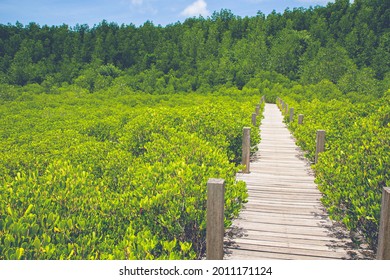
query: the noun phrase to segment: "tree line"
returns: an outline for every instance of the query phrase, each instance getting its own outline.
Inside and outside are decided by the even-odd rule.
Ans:
[[[221,10],[206,18],[196,17],[162,27],[148,21],[140,26],[102,22],[92,27],[84,24],[73,26],[41,26],[33,22],[25,26],[19,24],[0,24],[0,82],[16,85],[23,85],[35,83],[50,87],[66,83],[79,85],[92,91],[107,87],[113,84],[123,83],[137,90],[150,91],[180,91],[205,90],[222,85],[231,85],[241,88],[261,71],[276,72],[303,84],[317,83],[325,79],[338,85],[345,92],[368,90],[375,95],[380,95],[390,84],[390,28],[390,3],[385,0],[356,0],[352,3],[348,0],[337,0],[324,6],[288,9],[282,13],[272,12],[268,16],[259,11],[255,17],[238,17],[229,10]]]

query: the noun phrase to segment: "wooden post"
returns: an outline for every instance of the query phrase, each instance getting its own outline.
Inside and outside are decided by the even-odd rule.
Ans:
[[[319,153],[323,152],[325,149],[325,130],[317,130],[316,139],[316,148],[315,159],[315,163],[319,162],[318,161],[318,159]]]
[[[304,116],[303,114],[299,114],[298,119],[298,123],[299,125],[303,124],[303,120]]]
[[[256,120],[257,114],[256,113],[252,113],[252,125],[255,126],[256,126]]]
[[[206,256],[207,260],[223,260],[224,221],[224,201],[225,183],[223,179],[216,179],[210,178],[207,183],[207,206],[206,229]]]
[[[387,188],[383,188],[382,197],[381,209],[380,224],[379,230],[378,241],[377,260],[390,260],[390,187],[385,187]]]
[[[243,130],[242,152],[242,165],[246,165],[245,166],[243,170],[243,173],[250,173],[250,132],[251,128],[249,127],[244,127]]]
[[[260,105],[257,105],[255,111],[257,116],[258,114],[259,116],[260,106]]]
[[[288,114],[288,110],[289,108],[287,104],[286,105],[286,106],[284,114],[287,115]]]
[[[293,122],[294,110],[294,108],[290,108],[289,122]]]

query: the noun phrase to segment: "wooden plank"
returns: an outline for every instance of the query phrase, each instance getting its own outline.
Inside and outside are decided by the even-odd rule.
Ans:
[[[247,229],[254,230],[264,230],[278,232],[293,233],[298,234],[309,235],[324,236],[329,236],[330,232],[326,228],[320,227],[316,227],[296,225],[289,225],[279,224],[260,222],[245,221],[241,220],[236,220],[235,226],[240,227]]]
[[[286,254],[304,256],[309,256],[318,258],[331,259],[338,259],[347,258],[347,252],[335,252],[331,250],[323,251],[314,250],[310,249],[304,249],[284,247],[270,246],[258,246],[254,244],[240,243],[236,249],[255,251]]]
[[[272,242],[283,243],[300,244],[317,246],[321,247],[320,250],[326,249],[324,250],[329,250],[326,248],[342,248],[342,242],[338,239],[331,240],[327,238],[319,239],[309,239],[305,235],[304,238],[296,238],[292,235],[287,236],[277,236],[273,234],[265,234],[268,232],[257,232],[257,234],[245,234],[241,237],[235,238],[233,243],[236,242],[240,242],[241,239],[252,239],[258,241],[268,241]]]
[[[268,218],[283,219],[283,218],[288,219],[295,221],[299,221],[301,219],[305,220],[307,219],[313,221],[317,221],[324,220],[324,219],[328,220],[326,214],[320,215],[306,214],[308,215],[298,215],[291,213],[276,213],[266,212],[252,211],[249,209],[244,209],[246,210],[241,212],[240,216],[241,218],[241,214],[250,214],[257,215],[258,218],[262,218],[264,217]]]
[[[294,202],[301,203],[299,202],[305,203],[309,202],[318,203],[320,202],[321,196],[316,193],[309,193],[305,192],[295,193],[291,193],[287,195],[285,193],[279,192],[272,192],[266,193],[268,192],[259,191],[254,189],[250,195],[251,200],[262,200],[266,201],[268,200],[274,202],[276,201],[280,203],[287,202]]]
[[[305,216],[311,215],[314,213],[321,214],[322,212],[322,210],[321,209],[315,210],[317,209],[309,209],[311,210],[306,209],[288,208],[279,208],[276,206],[273,207],[269,206],[259,206],[252,204],[251,205],[247,205],[245,209],[260,211],[266,212],[277,213],[284,213],[288,212],[293,213],[299,215],[307,215]]]
[[[315,187],[315,186],[314,182],[310,181],[300,182],[294,182],[288,179],[283,179],[278,177],[280,176],[275,176],[270,178],[266,178],[256,177],[252,175],[245,178],[243,177],[238,178],[254,186],[258,185],[260,186],[266,184],[266,186],[269,184],[275,185],[286,186],[297,186],[306,187],[313,190],[319,190],[312,188]]]
[[[238,249],[234,249],[228,248],[225,253],[225,259],[229,260],[230,259],[251,260],[255,260],[259,259],[264,260],[290,260],[292,259],[287,256],[282,254],[274,254],[266,252],[262,254],[258,252],[245,251]]]
[[[258,198],[251,196],[251,202],[256,204],[259,205],[281,205],[282,203],[283,207],[303,208],[310,208],[318,206],[318,201],[313,200],[309,202],[305,201],[299,201],[297,202],[293,200],[279,200],[275,199],[273,200],[269,200],[262,198]]]
[[[246,250],[240,249],[227,248],[226,253],[226,259],[230,259],[255,260],[265,260],[269,259],[278,260],[331,260],[335,258],[330,258],[315,256],[311,256],[295,254],[287,253],[279,253],[264,251],[259,251],[244,249]]]
[[[321,193],[318,190],[311,188],[313,186],[309,184],[300,184],[288,185],[283,183],[283,182],[278,184],[266,181],[261,183],[249,182],[248,189],[249,190],[266,190],[289,191],[299,193],[306,193],[317,194]]]
[[[298,183],[307,182],[311,183],[313,182],[313,178],[308,177],[308,175],[304,176],[283,175],[279,175],[281,176],[277,176],[279,182],[281,181],[300,182]],[[275,175],[264,173],[262,173],[260,177],[259,175],[259,178],[263,178],[265,179],[270,178],[274,178],[275,176]]]
[[[271,175],[262,173],[256,173],[258,174],[250,173],[252,174],[248,174],[245,178],[244,176],[240,177],[241,180],[246,181],[249,183],[253,183],[255,185],[261,184],[263,182],[278,184],[288,185],[288,183],[291,183],[291,185],[306,185],[311,187],[315,186],[314,182],[302,176],[295,179],[300,181],[295,181],[292,176]]]
[[[246,211],[240,215],[241,220],[242,219],[252,221],[260,221],[264,223],[275,223],[287,225],[313,226],[317,227],[320,226],[331,226],[332,224],[330,221],[325,219],[319,220],[312,219],[311,217],[305,218],[296,219],[292,220],[291,218],[286,218],[282,216],[280,217],[265,215],[262,213],[258,215],[254,212]]]
[[[255,196],[256,197],[268,198],[279,199],[304,199],[302,200],[309,199],[311,200],[316,199],[321,199],[322,197],[323,196],[317,193],[299,192],[294,192],[288,193],[284,191],[265,191],[260,189],[254,188],[252,188],[251,193],[251,197]]]
[[[350,239],[343,237],[338,236],[337,238],[331,235],[327,236],[297,233],[277,232],[269,230],[259,230],[245,229],[234,227],[234,232],[239,236],[253,236],[260,240],[270,236],[298,240],[298,239],[309,242],[314,241],[320,241],[343,245],[344,244],[351,241]],[[239,232],[239,234],[236,233]]]
[[[320,193],[319,190],[314,188],[315,187],[314,183],[293,183],[285,181],[276,182],[271,180],[256,180],[258,181],[251,179],[244,180],[242,177],[241,180],[246,182],[248,185],[248,189],[251,187],[255,189],[258,188],[270,188],[272,189],[273,187],[280,188],[288,188],[292,190],[313,192],[316,193]]]
[[[244,238],[237,238],[235,241],[239,244],[253,245],[255,248],[262,249],[262,247],[267,247],[288,248],[287,252],[292,252],[288,250],[296,249],[304,251],[309,250],[311,251],[304,254],[323,254],[323,251],[327,253],[331,252],[331,254],[336,253],[341,253],[341,257],[345,256],[346,252],[344,251],[342,247],[338,247],[333,244],[329,242],[329,244],[324,242],[318,244],[308,243],[304,243],[302,242],[300,243],[287,239],[271,240]],[[231,248],[235,248],[235,244],[231,244]],[[238,244],[238,248],[240,248]]]
[[[249,210],[261,212],[280,213],[285,213],[287,212],[292,213],[298,215],[312,216],[316,214],[320,215],[323,211],[322,209],[303,209],[288,207],[279,208],[276,206],[259,206],[255,204],[248,204],[245,209],[245,210]]]

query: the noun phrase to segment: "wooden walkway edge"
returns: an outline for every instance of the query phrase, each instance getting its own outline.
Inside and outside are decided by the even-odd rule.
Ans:
[[[301,260],[312,259],[360,259],[367,258],[361,248],[355,249],[349,235],[340,227],[335,226],[329,219],[320,201],[321,195],[314,181],[314,177],[309,164],[298,147],[283,121],[283,117],[275,104],[265,104],[264,118],[260,127],[261,131],[261,142],[258,146],[258,151],[251,159],[249,174],[239,173],[236,179],[246,181],[249,196],[248,201],[228,232],[225,237],[225,259],[297,259]]]

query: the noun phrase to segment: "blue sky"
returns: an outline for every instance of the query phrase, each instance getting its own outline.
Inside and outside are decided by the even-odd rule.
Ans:
[[[115,22],[119,24],[128,24],[132,23],[138,26],[149,20],[156,24],[165,25],[179,21],[184,21],[187,17],[191,17],[201,15],[205,17],[211,15],[213,11],[219,11],[222,9],[229,9],[236,15],[243,16],[255,16],[258,10],[268,15],[273,10],[279,12],[283,12],[286,8],[303,7],[307,8],[311,6],[322,5],[335,1],[321,0],[229,0],[224,1],[208,0],[179,0],[175,1],[169,0],[0,0],[0,23],[5,24],[9,23],[14,24],[18,21],[25,25],[31,22],[37,23],[40,25],[60,25],[64,23],[74,27],[77,24],[87,24],[91,27],[104,19],[110,22]]]

